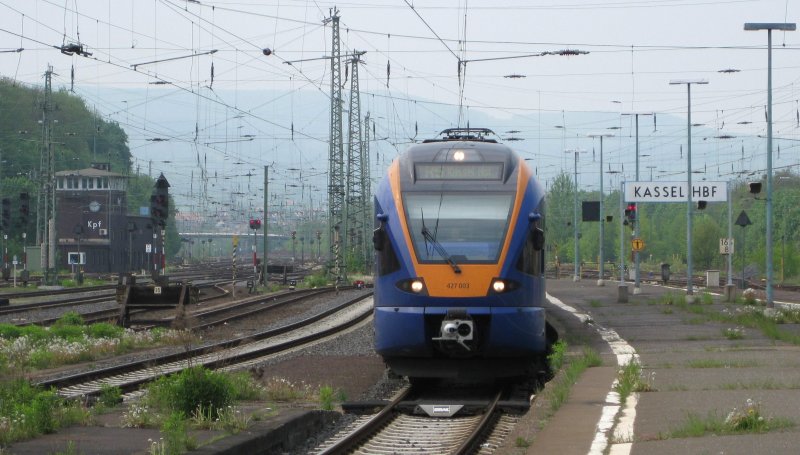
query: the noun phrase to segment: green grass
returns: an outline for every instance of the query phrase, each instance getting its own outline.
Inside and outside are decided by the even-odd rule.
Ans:
[[[763,416],[760,408],[760,404],[749,399],[741,410],[735,408],[724,417],[720,416],[717,412],[709,412],[705,418],[693,413],[689,413],[685,422],[680,426],[668,433],[660,435],[663,439],[672,438],[701,437],[708,434],[719,435],[761,433],[793,427],[795,423],[789,419],[783,418],[773,418]]]
[[[0,373],[36,369],[42,369],[125,353],[134,348],[177,342],[178,338],[186,338],[186,332],[172,330],[156,329],[149,332],[135,333],[108,323],[100,323],[85,325],[81,316],[75,312],[68,312],[49,328],[34,325],[18,327],[8,323],[0,323]]]
[[[759,330],[767,338],[800,346],[800,332],[789,330],[781,330],[780,326],[786,324],[800,324],[800,310],[776,310],[766,313],[753,296],[748,299],[739,299],[736,304],[727,305],[721,312],[710,305],[709,298],[704,294],[700,296],[701,305],[696,304],[690,305],[685,302],[685,295],[668,293],[661,296],[656,302],[666,306],[662,313],[671,314],[671,307],[679,308],[689,313],[697,315],[697,317],[691,319],[687,322],[694,325],[711,321],[734,325],[740,328],[742,332],[746,328]],[[739,334],[732,332],[723,332],[723,336],[729,339],[738,339]]]
[[[172,375],[161,377],[147,387],[147,399],[149,404],[158,409],[181,413],[185,416],[189,416],[198,407],[210,410],[212,418],[217,418],[220,410],[233,403],[235,395],[234,386],[232,382],[226,374],[209,370],[203,367],[192,367]]]
[[[621,403],[625,403],[629,395],[634,392],[646,392],[655,391],[653,384],[655,377],[654,371],[644,377],[641,366],[638,362],[631,361],[622,367],[618,376],[618,380],[615,389],[620,396]]]
[[[552,345],[550,354],[548,354],[548,360],[552,373],[560,370],[563,365],[566,353],[567,345],[565,341],[560,340]]]
[[[549,413],[544,417],[545,419],[553,414],[566,402],[569,397],[572,387],[581,375],[588,368],[602,365],[602,360],[597,352],[589,348],[585,348],[579,357],[567,359],[563,354],[561,355],[564,360],[563,364],[563,374],[556,375],[555,379],[551,382],[552,386],[545,390],[545,399],[549,404]],[[566,343],[562,343],[559,351],[566,352]],[[554,353],[557,352],[554,345]]]
[[[60,397],[52,390],[46,390],[32,386],[23,379],[0,383],[0,448],[11,443],[36,437],[42,434],[52,433],[63,427],[78,423],[86,423],[90,418],[89,412],[77,401],[65,400]]]

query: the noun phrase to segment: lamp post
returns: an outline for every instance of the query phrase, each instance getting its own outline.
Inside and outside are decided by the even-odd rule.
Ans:
[[[592,138],[599,137],[600,139],[600,166],[599,170],[600,186],[599,209],[600,218],[599,237],[599,275],[597,283],[598,286],[604,286],[604,225],[605,221],[603,205],[604,192],[603,189],[603,137],[613,137],[613,134],[609,133],[594,133],[587,136]]]
[[[585,153],[585,150],[579,149],[570,149],[565,151],[565,153],[574,152],[574,216],[573,220],[574,236],[574,270],[573,281],[580,281],[581,277],[580,272],[580,255],[579,242],[580,238],[578,227],[578,178],[577,165],[579,153]]]
[[[640,177],[639,172],[640,167],[639,164],[639,115],[655,115],[652,113],[624,113],[621,115],[633,115],[635,118],[635,153],[636,157],[635,164],[635,178],[638,183]],[[641,293],[640,280],[640,256],[639,251],[634,251],[635,273],[635,277],[633,293],[636,295]],[[637,206],[636,215],[634,221],[634,238],[640,238],[640,214]],[[652,179],[652,169],[651,171],[651,181]]]
[[[772,124],[772,30],[791,31],[796,31],[796,23],[744,23],[744,30],[751,31],[767,30],[768,34],[768,52],[767,125],[767,189],[766,212],[766,266],[767,270],[766,285],[766,290],[767,308],[774,308],[772,283],[773,281],[773,262],[772,227],[772,141],[773,137]]]
[[[703,79],[697,79],[695,80],[670,80],[669,85],[686,85],[687,89],[687,150],[687,297],[686,299],[688,303],[692,303],[694,298],[693,296],[692,263],[692,212],[693,208],[692,203],[692,178],[691,155],[691,84],[708,84],[708,81]]]

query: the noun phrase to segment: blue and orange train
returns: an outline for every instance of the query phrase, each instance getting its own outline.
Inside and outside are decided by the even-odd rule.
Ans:
[[[373,237],[375,257],[374,329],[376,350],[394,373],[414,378],[496,378],[522,376],[542,371],[548,347],[548,332],[543,302],[545,298],[544,191],[523,159],[508,147],[490,138],[490,129],[447,129],[437,138],[412,146],[391,165],[375,196],[376,227]]]

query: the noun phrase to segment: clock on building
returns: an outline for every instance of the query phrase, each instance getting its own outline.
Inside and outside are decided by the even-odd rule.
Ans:
[[[97,212],[100,210],[101,206],[101,204],[100,203],[96,201],[92,201],[89,205],[89,208],[91,212]]]

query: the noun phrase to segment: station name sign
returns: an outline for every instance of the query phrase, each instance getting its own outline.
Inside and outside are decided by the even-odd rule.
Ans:
[[[687,182],[659,182],[648,181],[644,182],[625,182],[624,189],[626,202],[687,202],[689,193]],[[727,201],[727,182],[693,182],[691,196],[693,201],[722,202]]]

